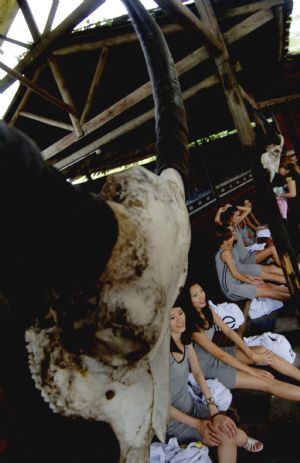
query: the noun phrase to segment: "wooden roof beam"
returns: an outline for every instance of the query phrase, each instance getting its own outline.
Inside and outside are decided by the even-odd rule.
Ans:
[[[151,95],[151,88],[150,81],[143,85],[96,116],[92,119],[85,123],[82,127],[86,136],[105,124],[124,111]],[[272,11],[268,10],[255,13],[226,32],[224,36],[227,45],[239,40],[274,18]],[[209,54],[205,46],[203,46],[176,63],[176,68],[178,76],[183,74],[208,58]],[[70,146],[78,140],[74,134],[68,134],[63,138],[47,148],[43,152],[45,159],[49,159]]]
[[[46,55],[60,38],[65,34],[71,30],[101,5],[106,0],[84,0],[68,17],[53,30],[40,39],[38,43],[34,45],[30,52],[21,60],[15,68],[16,71],[20,74],[24,73],[27,68],[43,55]],[[9,74],[0,81],[0,93],[6,90],[14,81],[18,79],[17,77]]]
[[[31,88],[27,88],[17,108],[9,122],[9,125],[12,126],[14,125],[21,111],[23,110],[27,103],[32,92]],[[43,66],[40,66],[36,71],[32,79],[32,82],[35,83],[38,81],[40,75],[43,68]]]
[[[85,122],[90,111],[98,89],[101,80],[105,67],[107,60],[108,53],[109,49],[106,47],[104,48],[103,48],[100,56],[98,62],[93,79],[91,85],[87,98],[85,107],[82,113],[81,119],[80,120],[80,124],[83,124]]]
[[[238,16],[251,14],[256,12],[260,10],[269,9],[275,7],[284,3],[284,0],[263,0],[261,1],[255,2],[238,7],[232,8],[225,11],[220,17],[218,16],[219,19],[228,18]]]
[[[150,120],[154,118],[154,108],[145,113],[120,126],[96,140],[78,150],[67,157],[53,164],[57,169],[62,170],[90,155],[104,145],[110,143],[119,137],[128,133]],[[207,78],[186,90],[182,94],[184,101],[192,97],[198,93],[221,82],[217,73],[209,76]],[[242,70],[239,63],[236,68],[237,71]]]
[[[52,0],[52,4],[49,13],[44,29],[44,34],[50,32],[51,30],[54,19],[59,5],[59,0]]]
[[[27,44],[18,40],[16,40],[12,38],[10,38],[4,35],[0,34],[0,39],[4,41],[8,41],[9,42],[27,49],[31,48],[31,45],[29,44]]]
[[[69,124],[63,123],[63,122],[44,117],[44,116],[37,115],[29,112],[22,111],[18,114],[21,116],[46,124],[64,129],[64,130],[73,131],[73,126]]]
[[[20,8],[22,12],[34,42],[38,42],[40,38],[40,33],[37,24],[30,8],[28,4],[27,0],[17,0]]]
[[[283,54],[284,49],[283,38],[283,10],[282,6],[277,6],[274,10],[274,15],[277,23],[278,43],[278,54],[277,56],[278,62],[281,62]]]
[[[53,51],[53,55],[65,55],[79,52],[97,50],[100,48],[107,47],[111,48],[111,47],[129,43],[135,42],[139,39],[134,31],[130,33],[121,35],[122,36],[111,37],[89,42],[77,44],[61,47]],[[161,29],[164,35],[168,34],[175,33],[183,29],[177,24],[170,24],[162,27]]]
[[[68,113],[77,136],[77,137],[81,137],[83,134],[83,132],[78,116],[74,114],[78,114],[74,104],[73,99],[68,89],[63,75],[56,58],[53,56],[48,56],[48,62],[54,78],[64,102],[70,106],[73,111]]]
[[[19,80],[21,84],[29,88],[40,96],[45,99],[52,104],[62,110],[75,115],[78,116],[78,113],[69,105],[60,100],[47,91],[42,88],[32,81],[26,77],[22,75],[14,69],[9,68],[8,66],[1,62],[0,63],[0,68],[6,72],[15,80]]]
[[[182,4],[180,0],[154,0],[170,17],[172,17],[181,25],[187,30],[191,29],[201,34],[206,43],[216,51],[214,52],[222,52],[222,45],[211,29],[206,23],[202,21],[188,8]]]
[[[260,109],[261,109],[287,103],[295,100],[300,99],[300,93],[295,93],[297,94],[291,94],[286,96],[280,97],[275,98],[258,102],[257,103],[257,108]]]

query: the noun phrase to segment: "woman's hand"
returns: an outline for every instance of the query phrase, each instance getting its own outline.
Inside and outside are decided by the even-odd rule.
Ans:
[[[263,379],[272,380],[274,379],[274,376],[269,372],[265,370],[262,369],[258,369],[250,367],[247,370],[250,375]]]
[[[252,356],[253,362],[258,365],[272,365],[273,362],[275,357],[273,352],[272,351],[268,349],[264,349],[259,352],[253,351]]]
[[[229,438],[233,438],[236,434],[237,433],[237,429],[236,425],[233,420],[229,417],[220,413],[212,418],[212,420],[215,430],[226,434]]]
[[[210,447],[219,446],[221,443],[218,433],[214,427],[213,423],[209,420],[200,420],[199,418],[196,428],[201,435],[203,439],[203,443],[208,446]]]
[[[245,276],[246,276],[250,284],[256,285],[257,286],[262,284],[263,282],[262,278],[256,277],[249,275],[246,274]]]

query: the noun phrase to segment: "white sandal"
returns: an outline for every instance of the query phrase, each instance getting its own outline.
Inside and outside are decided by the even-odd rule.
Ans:
[[[243,447],[246,451],[254,453],[259,452],[262,450],[263,450],[263,443],[259,441],[254,438],[248,436],[246,444]]]

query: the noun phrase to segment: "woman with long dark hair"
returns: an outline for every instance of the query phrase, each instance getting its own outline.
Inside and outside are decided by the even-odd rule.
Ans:
[[[199,440],[209,447],[217,447],[218,463],[235,463],[237,456],[237,447],[242,447],[251,452],[257,452],[263,449],[263,444],[255,439],[247,436],[245,432],[237,428],[233,420],[219,411],[212,397],[201,370],[190,339],[184,337],[185,329],[185,314],[181,307],[174,307],[169,311],[171,340],[170,347],[170,382],[171,398],[170,419],[168,429],[168,436],[177,437],[179,444]],[[188,391],[188,377],[190,368],[206,399],[206,406],[193,400]]]
[[[249,365],[268,365],[282,374],[300,381],[300,371],[288,362],[264,347],[258,346],[248,347],[239,335],[228,326],[223,321],[207,303],[205,292],[199,284],[195,283],[189,288],[191,304],[187,311],[188,315],[188,328],[191,333],[197,358],[206,379],[211,378],[216,378],[224,384],[228,389],[250,389],[263,391],[289,400],[300,401],[300,387],[274,379],[273,375],[266,370],[254,368]],[[234,342],[234,347],[221,348],[212,342],[215,324],[228,337]]]

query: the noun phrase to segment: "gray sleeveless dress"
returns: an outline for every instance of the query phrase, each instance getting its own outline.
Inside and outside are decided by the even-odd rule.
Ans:
[[[239,272],[253,276],[258,277],[261,275],[261,265],[252,263],[254,264],[240,263],[239,259],[238,251],[235,245],[232,250],[232,255],[235,262],[237,268]]]
[[[236,246],[237,252],[238,250],[239,261],[244,264],[256,264],[256,253],[255,251],[251,252],[247,250],[246,246],[244,244],[241,230],[238,225],[235,229],[237,242],[235,248]]]
[[[195,342],[193,344],[200,366],[205,378],[210,379],[216,378],[226,387],[230,389],[234,389],[236,382],[236,369],[219,360],[210,353],[200,346]],[[234,347],[226,347],[220,349],[235,357],[236,348]],[[214,326],[205,331],[206,335],[211,341],[215,330]]]
[[[170,362],[170,385],[171,405],[190,416],[196,417],[202,419],[209,418],[209,412],[207,406],[194,401],[190,395],[188,389],[189,364],[188,359],[188,346],[185,346],[184,355],[183,359],[179,362],[177,362],[171,353],[169,354]],[[180,422],[170,419],[167,431],[168,437],[176,437],[179,443],[185,443],[202,440],[202,437],[197,430]]]
[[[254,299],[256,294],[256,286],[251,284],[241,282],[233,277],[230,272],[227,264],[222,261],[221,256],[224,250],[223,249],[219,249],[215,257],[216,269],[220,286],[222,291],[226,297],[232,301],[236,302],[237,300],[250,299]],[[236,258],[235,253],[232,253],[232,257],[235,263],[236,267],[238,267],[238,264],[235,259]]]

